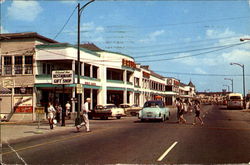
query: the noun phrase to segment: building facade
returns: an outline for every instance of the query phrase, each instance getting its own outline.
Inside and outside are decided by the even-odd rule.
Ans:
[[[77,47],[66,43],[60,43],[42,36],[36,33],[21,33],[17,34],[9,34],[1,35],[1,71],[0,86],[10,89],[10,93],[5,93],[0,95],[2,99],[1,109],[1,113],[12,114],[8,116],[19,114],[24,114],[34,120],[35,118],[35,107],[46,107],[49,101],[50,102],[64,106],[68,100],[72,106],[72,113],[77,112],[77,108],[76,96],[78,92],[77,83],[79,77],[80,83],[80,88],[82,95],[81,99],[82,103],[88,97],[92,98],[91,105],[91,110],[98,104],[106,104],[110,103],[118,105],[123,103],[143,105],[145,101],[155,99],[161,99],[169,105],[173,105],[176,97],[191,98],[195,95],[195,88],[193,84],[183,85],[178,79],[164,77],[151,70],[148,66],[137,64],[133,57],[121,53],[106,51],[99,48],[92,44],[82,44],[80,50],[80,73],[78,73],[78,68]],[[55,71],[67,71],[71,73],[72,79],[72,83],[64,85],[56,83],[53,78]],[[16,38],[13,36],[20,36]]]

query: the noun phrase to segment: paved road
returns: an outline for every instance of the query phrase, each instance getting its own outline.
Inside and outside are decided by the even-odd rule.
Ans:
[[[193,114],[185,114],[188,124],[176,124],[176,114],[172,113],[169,121],[165,122],[140,122],[136,117],[124,118],[120,120],[91,120],[93,131],[89,133],[82,132],[76,133],[72,130],[68,129],[54,134],[49,134],[12,141],[10,144],[3,144],[3,162],[7,164],[84,164],[115,164],[119,163],[132,164],[162,164],[181,164],[185,163],[189,164],[234,163],[250,163],[250,113],[232,110],[228,111],[222,107],[212,106],[204,106],[203,111],[205,126],[198,125],[192,126],[193,118]]]

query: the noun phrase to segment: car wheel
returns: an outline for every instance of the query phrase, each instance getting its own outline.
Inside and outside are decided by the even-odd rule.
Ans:
[[[118,116],[115,118],[120,119],[121,119],[121,116]]]
[[[141,122],[145,122],[145,119],[141,119]]]

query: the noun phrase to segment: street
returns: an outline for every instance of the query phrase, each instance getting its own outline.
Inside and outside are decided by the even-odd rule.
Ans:
[[[169,120],[165,122],[152,121],[142,122],[135,117],[126,117],[119,120],[115,119],[103,120],[90,120],[90,126],[93,132],[87,133],[82,129],[80,133],[76,133],[74,128],[52,134],[47,134],[14,140],[3,144],[2,149],[2,158],[4,164],[116,164],[120,163],[125,164],[195,164],[248,163],[250,162],[250,113],[237,110],[227,110],[224,106],[210,105],[203,106],[201,115],[204,122],[204,126],[198,125],[192,125],[194,116],[194,112],[184,116],[187,120],[188,124],[180,124],[176,123],[176,112],[172,112]]]

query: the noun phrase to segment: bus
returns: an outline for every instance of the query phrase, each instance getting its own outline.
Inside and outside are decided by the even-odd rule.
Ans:
[[[227,109],[243,109],[243,98],[242,94],[238,93],[230,93],[229,95],[228,93],[227,100]]]

